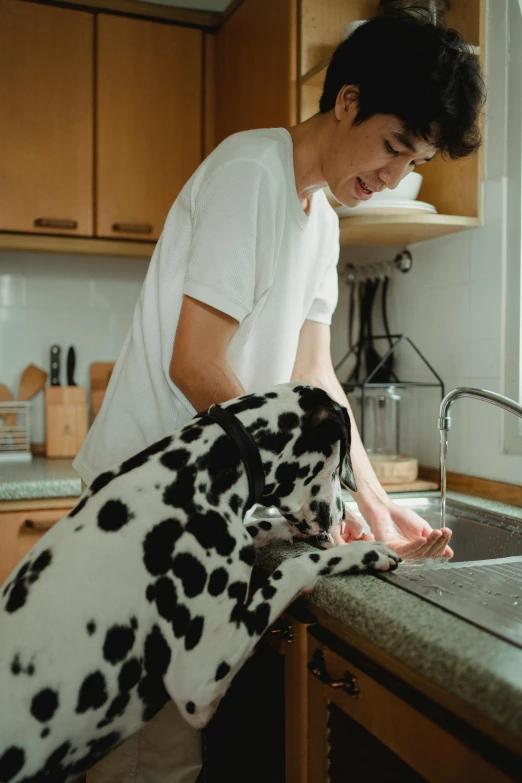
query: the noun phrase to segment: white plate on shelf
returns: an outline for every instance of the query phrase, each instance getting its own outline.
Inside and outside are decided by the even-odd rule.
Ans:
[[[372,204],[372,199],[365,201],[361,201],[356,207],[350,207],[340,206],[334,209],[340,217],[344,217],[357,216],[362,214],[367,215],[395,215],[413,213],[424,213],[437,214],[436,208],[429,203],[415,200],[402,200],[394,199],[386,200],[380,199],[379,201]]]

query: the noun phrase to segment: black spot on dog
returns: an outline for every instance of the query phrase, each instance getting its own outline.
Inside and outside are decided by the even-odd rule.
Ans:
[[[254,565],[255,557],[255,549],[253,545],[247,545],[242,548],[239,553],[239,559],[246,564],[250,566]]]
[[[268,399],[274,399],[278,397],[278,394],[275,392],[269,392],[264,396]]]
[[[186,707],[185,706],[187,712],[190,714],[194,714],[195,710],[195,706],[194,702],[190,701],[191,702],[187,702]]]
[[[179,438],[186,443],[191,443],[196,440],[200,438],[203,432],[202,426],[192,424],[182,430],[179,434]]]
[[[276,593],[277,591],[275,587],[269,584],[266,584],[262,589],[262,593],[263,597],[267,600],[271,599]]]
[[[133,616],[130,621],[130,625],[133,630],[136,630],[138,627],[138,623],[137,618]]]
[[[104,659],[112,664],[120,663],[127,655],[133,647],[135,639],[134,631],[130,627],[119,625],[114,625],[107,631],[103,647],[103,653]]]
[[[34,718],[43,723],[46,722],[52,718],[59,704],[58,693],[50,688],[44,688],[34,696],[31,702],[30,711]]]
[[[244,603],[246,599],[247,592],[248,586],[246,582],[238,581],[231,583],[228,589],[228,594],[230,598],[235,600],[239,603]]]
[[[172,554],[175,544],[182,534],[183,530],[180,521],[174,518],[169,518],[154,526],[145,537],[143,545],[144,559],[144,563],[148,572],[154,575],[164,574],[172,567]]]
[[[229,672],[231,667],[225,662],[221,662],[216,671],[215,680],[218,681],[226,677]]]
[[[18,654],[17,653],[11,663],[11,671],[13,675],[17,675],[21,673],[22,672],[22,668]]]
[[[143,703],[143,710],[142,717],[144,722],[150,720],[164,705],[170,698],[163,682],[163,678],[167,671],[171,657],[170,648],[158,626],[154,626],[145,641],[145,654],[144,658],[146,673],[138,687],[138,694]]]
[[[315,514],[314,521],[325,531],[329,530],[332,524],[332,520],[330,512],[330,505],[324,501],[313,501],[310,505],[311,511]]]
[[[313,485],[310,490],[311,494],[311,495],[315,497],[318,493],[320,489],[320,485]]]
[[[90,709],[96,710],[103,706],[106,702],[108,698],[107,689],[105,678],[99,670],[88,675],[81,684],[78,696],[78,700],[76,708],[76,712],[80,714],[84,713]]]
[[[84,496],[73,509],[69,512],[68,517],[72,518],[78,514],[85,506],[89,497],[90,496]]]
[[[336,565],[341,562],[341,557],[338,557],[337,556],[330,558],[330,560],[328,561],[328,565],[332,566]]]
[[[362,562],[365,566],[372,563],[378,561],[379,557],[378,551],[372,550],[365,554],[362,560]]]
[[[243,395],[237,402],[236,402],[226,406],[227,411],[235,415],[244,411],[249,410],[257,409],[265,405],[265,397],[260,395],[252,394]]]
[[[78,525],[78,526],[74,528],[74,532],[79,532],[85,527],[82,525]]]
[[[174,616],[177,602],[177,595],[175,586],[171,578],[164,576],[157,580],[155,587],[155,599],[157,610],[161,617],[171,622]]]
[[[282,578],[283,574],[280,570],[275,570],[272,575],[272,579],[276,580],[280,580]]]
[[[316,553],[313,553],[309,555],[310,560],[311,560],[314,562],[318,562],[320,559],[320,555]]]
[[[229,533],[227,524],[219,514],[211,510],[203,514],[199,513],[194,515],[187,524],[185,530],[193,535],[203,549],[215,549],[219,555],[226,557],[231,554],[235,548],[236,542],[234,538]]]
[[[309,475],[310,471],[310,467],[309,465],[305,465],[299,469],[298,476],[298,478],[302,478],[303,479],[307,477]]]
[[[330,575],[332,570],[329,566],[325,566],[319,571],[319,575],[321,576],[325,576]]]
[[[192,598],[202,593],[205,587],[207,579],[207,573],[203,565],[192,555],[188,553],[181,553],[176,556],[173,562],[172,570],[177,577],[181,580],[184,592],[187,597]]]
[[[52,554],[50,549],[46,549],[40,554],[32,564],[30,568],[32,574],[36,573],[39,576],[43,570],[44,570],[51,564],[52,560]]]
[[[172,436],[168,436],[158,441],[122,463],[119,470],[119,475],[125,474],[135,469],[140,467],[148,461],[153,455],[166,450],[172,441]]]
[[[360,570],[359,566],[354,564],[347,569],[343,571],[342,570],[342,575],[352,575],[357,574],[361,571]]]
[[[231,496],[229,503],[231,510],[236,514],[238,513],[243,504],[243,502],[239,495],[235,494]]]
[[[230,489],[238,480],[240,475],[240,471],[244,470],[239,450],[236,444],[232,441],[228,435],[222,434],[211,446],[208,452],[199,458],[197,462],[198,469],[208,471],[210,482],[210,492],[218,497]]]
[[[163,466],[172,471],[178,471],[186,466],[190,458],[190,453],[187,449],[179,448],[171,451],[167,451],[161,456],[160,461]]]
[[[254,538],[258,535],[259,530],[258,530],[257,526],[253,525],[249,525],[251,526],[247,526],[247,530],[253,539]]]
[[[18,774],[25,764],[25,753],[23,749],[15,746],[10,746],[0,757],[0,780],[3,783],[7,783],[13,779]]]
[[[227,585],[228,579],[228,573],[226,569],[220,567],[216,569],[211,573],[207,587],[209,594],[215,597],[223,593]]]
[[[7,602],[5,606],[6,612],[13,613],[21,608],[25,605],[28,595],[28,591],[25,582],[21,581],[15,583],[11,588]]]
[[[126,692],[120,693],[113,699],[105,716],[106,725],[108,725],[114,718],[122,715],[130,700],[130,694]]]
[[[279,415],[278,420],[278,428],[282,430],[286,430],[291,431],[295,429],[299,426],[299,418],[296,413],[291,412],[287,412]]]
[[[231,565],[233,561],[232,560],[230,557],[228,558],[227,559],[227,564]]]
[[[112,471],[106,471],[96,477],[90,486],[90,490],[91,496],[96,494],[106,486],[112,481],[116,474]]]
[[[187,514],[192,512],[194,506],[195,484],[197,473],[196,465],[192,465],[181,469],[177,472],[175,480],[165,488],[163,495],[163,502],[167,505],[183,509]]]
[[[186,634],[191,618],[189,610],[182,604],[177,604],[174,609],[172,621],[172,627],[176,638],[181,638]]]
[[[114,532],[118,531],[127,524],[134,518],[134,514],[130,512],[128,506],[120,500],[108,500],[98,512],[98,525],[100,529],[106,532]]]
[[[281,431],[277,432],[271,432],[268,431],[262,432],[256,438],[259,448],[273,453],[277,455],[281,453],[288,442],[292,439],[292,435],[290,433]]]
[[[189,623],[185,636],[185,649],[188,651],[195,648],[199,643],[203,632],[204,624],[204,618],[200,616],[196,616]]]
[[[33,664],[31,663],[30,663],[27,668],[27,673],[29,676],[33,676],[35,672],[35,668]]]
[[[263,520],[258,523],[259,528],[265,531],[268,531],[272,529],[272,525],[269,521]]]
[[[238,625],[244,624],[249,635],[252,636],[256,634],[260,637],[264,632],[269,624],[270,612],[270,604],[266,603],[262,603],[256,607],[256,609],[252,611],[243,605],[239,604],[232,611],[230,620]]]
[[[50,729],[48,726],[41,731],[40,735],[42,738],[46,738],[50,733]]]
[[[122,692],[129,691],[139,683],[141,677],[142,669],[140,662],[137,658],[131,658],[123,664],[123,665],[118,676],[118,680],[119,690]]]
[[[336,506],[339,512],[343,511],[342,510],[342,502],[340,498],[338,496],[336,499]]]

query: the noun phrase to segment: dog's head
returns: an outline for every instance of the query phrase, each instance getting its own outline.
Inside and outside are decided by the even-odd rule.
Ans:
[[[344,504],[341,497],[341,481],[353,491],[357,490],[350,458],[351,434],[351,423],[346,409],[335,401],[321,389],[298,381],[279,385],[262,394],[246,395],[231,407],[258,444],[265,471],[265,492],[261,501],[265,506],[275,505],[294,526],[296,535],[307,536],[327,533],[344,519]]]

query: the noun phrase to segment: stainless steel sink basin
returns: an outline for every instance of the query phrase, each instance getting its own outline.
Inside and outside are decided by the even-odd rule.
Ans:
[[[484,510],[480,508],[448,499],[446,506],[446,517],[445,524],[453,531],[451,546],[455,554],[450,563],[495,559],[522,555],[522,508],[519,518]],[[424,518],[434,528],[441,528],[441,503],[438,495],[395,498],[397,505],[407,506]],[[353,502],[347,505],[357,514],[357,505]],[[421,562],[433,563],[433,560]],[[441,558],[435,562],[442,562]]]

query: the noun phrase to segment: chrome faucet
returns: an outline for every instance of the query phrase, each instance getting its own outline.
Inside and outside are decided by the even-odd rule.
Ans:
[[[515,401],[498,393],[478,388],[470,387],[458,387],[448,393],[441,402],[438,421],[438,428],[442,431],[447,431],[451,426],[451,418],[449,414],[450,408],[454,401],[461,397],[466,397],[484,400],[502,408],[522,418],[522,406]]]

